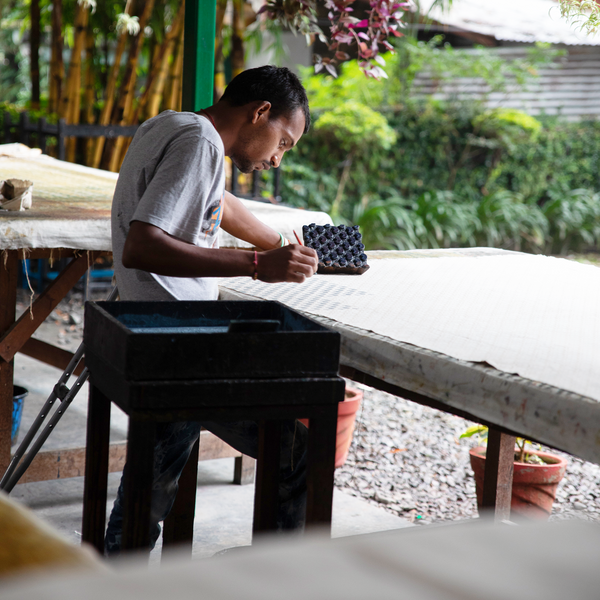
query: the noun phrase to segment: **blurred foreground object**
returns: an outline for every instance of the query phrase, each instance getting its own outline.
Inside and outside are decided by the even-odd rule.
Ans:
[[[26,508],[11,500],[4,492],[0,492],[0,529],[3,533],[0,537],[0,578],[20,574],[30,575],[33,570],[64,568],[90,569],[106,571],[104,565],[91,550],[73,545],[62,537],[53,529]]]
[[[329,540],[321,538],[276,538],[208,560],[174,560],[149,570],[147,565],[127,564],[113,573],[42,579],[34,582],[15,582],[2,589],[2,600],[106,600],[163,600],[168,597],[184,600],[225,600],[242,598],[246,600],[305,600],[309,598],[360,600],[367,598],[408,598],[412,600],[503,600],[519,598],[530,600],[580,600],[597,597],[600,584],[600,527],[596,524],[572,521],[521,526],[496,525],[480,520],[450,525],[421,527]]]

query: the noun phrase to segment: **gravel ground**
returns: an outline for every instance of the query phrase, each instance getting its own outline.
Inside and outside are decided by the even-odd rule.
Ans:
[[[458,438],[473,422],[413,403],[353,382],[348,383],[364,391],[364,399],[358,414],[354,437],[346,465],[336,470],[336,486],[343,491],[363,498],[415,523],[430,523],[463,519],[477,516],[475,484],[469,461],[468,449],[477,444],[475,439]],[[554,450],[548,450],[567,458],[568,465],[566,474],[558,488],[551,520],[570,518],[600,521],[600,467]]]

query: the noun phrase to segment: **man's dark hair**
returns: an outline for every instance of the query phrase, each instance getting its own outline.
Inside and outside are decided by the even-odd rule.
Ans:
[[[256,101],[267,101],[271,103],[271,115],[276,118],[282,115],[289,115],[299,108],[303,110],[305,118],[304,134],[308,131],[310,124],[310,115],[307,96],[304,88],[298,77],[287,68],[268,65],[244,71],[235,77],[226,88],[221,100],[225,101],[234,106],[241,106]]]

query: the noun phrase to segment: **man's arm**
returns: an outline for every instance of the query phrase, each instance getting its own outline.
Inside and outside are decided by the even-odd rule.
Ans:
[[[124,247],[122,261],[125,268],[133,268],[171,277],[220,277],[253,276],[255,271],[254,260],[254,253],[230,249],[218,249],[202,248],[177,239],[155,226],[139,221],[132,221]],[[285,247],[258,253],[258,279],[268,282],[302,282],[317,271],[318,261],[315,251],[300,245],[290,245]]]
[[[266,250],[280,247],[281,239],[278,233],[258,219],[252,214],[238,198],[229,192],[225,191],[223,213],[221,224],[221,228],[235,237],[250,243],[255,247]]]

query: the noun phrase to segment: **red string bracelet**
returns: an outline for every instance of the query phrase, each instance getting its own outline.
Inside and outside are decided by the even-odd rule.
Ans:
[[[254,259],[253,263],[254,267],[254,273],[252,278],[253,280],[257,280],[258,278],[258,256],[257,251],[254,251]]]

